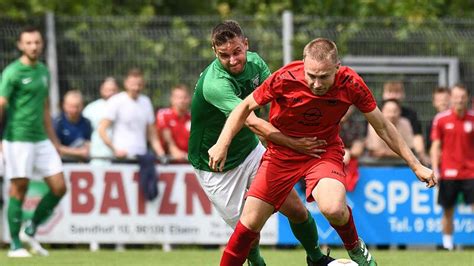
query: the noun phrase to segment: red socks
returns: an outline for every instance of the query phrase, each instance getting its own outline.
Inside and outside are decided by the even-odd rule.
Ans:
[[[238,221],[235,229],[229,240],[226,248],[223,253],[220,264],[220,266],[242,266],[247,258],[253,242],[258,238],[260,232],[254,232],[250,230]]]
[[[332,224],[331,225],[336,231],[342,240],[346,250],[351,250],[358,246],[358,235],[354,222],[351,209],[348,205],[347,207],[349,211],[349,218],[348,222],[344,225],[340,226]]]

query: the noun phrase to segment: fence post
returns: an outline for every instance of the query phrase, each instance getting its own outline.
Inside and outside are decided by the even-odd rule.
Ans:
[[[50,72],[50,85],[49,89],[50,111],[52,116],[55,117],[59,114],[59,105],[60,101],[59,96],[58,73],[57,59],[56,40],[55,24],[54,13],[50,12],[46,12],[46,38],[47,42],[46,57],[47,64]]]
[[[293,29],[293,15],[291,11],[285,10],[282,15],[282,20],[283,26],[282,24],[283,48],[283,60],[284,66],[292,61],[292,51]]]

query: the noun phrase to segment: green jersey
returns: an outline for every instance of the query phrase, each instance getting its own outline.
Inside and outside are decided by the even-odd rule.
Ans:
[[[18,141],[35,142],[47,139],[47,136],[44,125],[44,109],[45,101],[48,96],[49,72],[44,64],[39,62],[32,66],[22,64],[19,59],[6,67],[2,74],[0,85],[0,96],[6,98],[8,103],[6,110],[6,126],[4,130],[3,138],[9,141]]]
[[[227,117],[230,113],[243,99],[254,91],[270,74],[269,68],[263,60],[258,54],[251,52],[247,52],[247,61],[243,72],[235,76],[228,73],[217,59],[212,62],[201,74],[196,86],[191,105],[191,126],[189,143],[188,158],[194,168],[207,171],[213,171],[208,167],[209,159],[208,150],[216,143]],[[242,163],[259,142],[257,136],[247,128],[245,126],[233,139],[229,148],[225,165],[224,171],[230,170]]]

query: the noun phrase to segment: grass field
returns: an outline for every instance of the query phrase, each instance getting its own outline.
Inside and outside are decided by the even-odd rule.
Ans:
[[[144,265],[172,266],[177,265],[183,265],[214,266],[219,264],[221,251],[215,250],[181,249],[166,253],[158,249],[136,250],[128,250],[124,252],[118,252],[107,250],[92,253],[87,250],[52,250],[50,257],[36,257],[24,259],[10,259],[6,257],[6,249],[0,250],[3,254],[0,258],[0,265],[10,266],[21,265],[46,266],[59,265],[63,266],[74,265],[93,265],[102,266],[109,265],[113,266]],[[428,251],[408,250],[410,251],[380,251],[376,250],[371,253],[377,258],[378,264],[384,266],[397,265],[411,265],[415,266],[422,265],[432,266],[437,265],[462,266],[474,266],[474,250],[468,250],[451,252],[437,251],[432,250]],[[306,265],[304,251],[300,249],[294,250],[284,250],[264,249],[263,252],[268,266],[289,266],[293,265],[298,266],[302,266]],[[342,250],[332,250],[330,255],[340,258],[344,258],[348,255]]]

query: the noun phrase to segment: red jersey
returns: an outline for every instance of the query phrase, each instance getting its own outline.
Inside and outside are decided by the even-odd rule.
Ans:
[[[431,141],[440,140],[441,144],[440,172],[441,178],[453,180],[468,179],[474,179],[474,110],[468,110],[464,115],[460,117],[451,109],[436,115],[433,121],[431,136]]]
[[[180,116],[171,108],[163,108],[158,110],[156,117],[156,126],[159,133],[160,131],[160,137],[163,145],[167,151],[166,145],[164,145],[162,136],[161,135],[162,129],[166,128],[170,130],[173,139],[177,147],[181,150],[187,152],[188,150],[188,143],[190,132],[191,116],[189,112],[184,115]]]
[[[327,149],[336,149],[342,151],[343,145],[339,135],[341,119],[353,103],[363,113],[372,112],[376,107],[376,102],[370,90],[360,76],[349,67],[341,66],[336,74],[334,84],[325,95],[317,96],[310,90],[304,77],[304,70],[303,61],[295,61],[283,67],[273,74],[259,87],[254,91],[253,97],[260,106],[272,102],[268,121],[286,135],[296,137],[316,137],[325,140],[328,144]],[[280,158],[307,160],[309,156],[300,154],[288,148],[269,142],[268,147],[268,152],[276,155]]]

